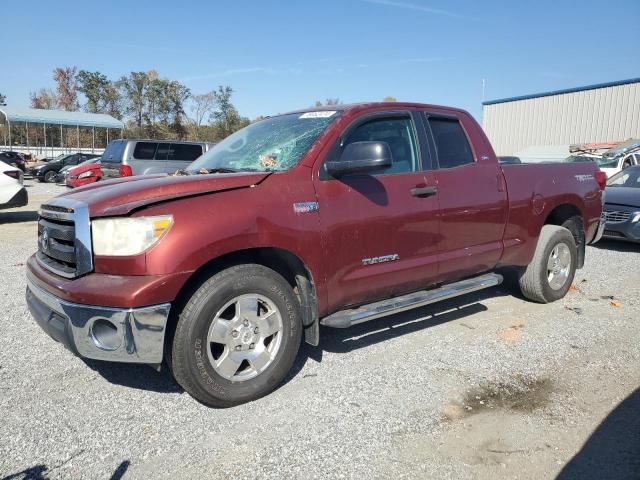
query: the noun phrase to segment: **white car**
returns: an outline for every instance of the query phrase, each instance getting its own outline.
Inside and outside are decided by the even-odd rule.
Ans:
[[[27,205],[28,201],[28,195],[23,183],[23,174],[21,170],[12,166],[6,164],[0,161],[0,209],[19,207]]]
[[[640,153],[631,153],[612,158],[603,157],[597,162],[601,170],[606,173],[608,178],[610,178],[617,173],[629,167],[640,164]]]

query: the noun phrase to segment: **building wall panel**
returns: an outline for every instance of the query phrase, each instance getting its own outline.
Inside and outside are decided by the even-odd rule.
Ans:
[[[511,155],[527,147],[543,145],[568,145],[577,143],[615,141],[631,138],[640,138],[640,80],[639,82],[548,95],[487,104],[483,108],[483,126],[498,155]]]

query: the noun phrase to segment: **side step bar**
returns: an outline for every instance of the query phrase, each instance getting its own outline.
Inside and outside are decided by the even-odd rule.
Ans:
[[[502,284],[503,276],[495,273],[490,273],[445,285],[435,289],[416,292],[369,304],[355,309],[339,311],[322,319],[320,323],[326,326],[336,328],[345,328],[371,320],[434,303]]]

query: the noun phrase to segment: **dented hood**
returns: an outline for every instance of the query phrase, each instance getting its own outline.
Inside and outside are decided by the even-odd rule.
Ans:
[[[177,176],[169,176],[164,174],[127,177],[99,182],[76,189],[61,196],[81,201],[89,205],[90,217],[97,217],[125,215],[138,208],[170,200],[192,196],[249,187],[258,184],[267,177],[270,173],[233,173],[231,174],[216,174]]]

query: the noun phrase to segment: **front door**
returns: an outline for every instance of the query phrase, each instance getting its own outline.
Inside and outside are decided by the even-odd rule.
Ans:
[[[324,233],[323,246],[325,251],[329,308],[333,310],[346,305],[356,305],[388,297],[395,294],[420,289],[437,278],[438,267],[436,246],[439,238],[438,223],[438,196],[422,193],[435,184],[433,174],[424,170],[414,120],[410,112],[393,112],[361,118],[345,132],[331,153],[338,159],[343,147],[350,143],[361,141],[381,141],[389,144],[392,155],[392,166],[385,170],[362,174],[351,174],[337,178],[327,177],[322,168],[315,185],[319,201],[319,213]]]

